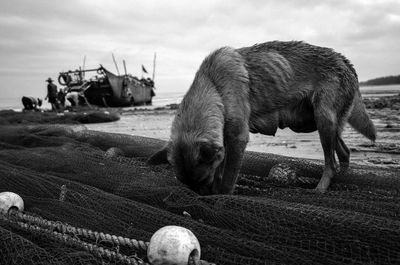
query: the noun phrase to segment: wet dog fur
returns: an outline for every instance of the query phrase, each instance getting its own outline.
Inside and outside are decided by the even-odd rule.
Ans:
[[[226,47],[218,49],[205,58],[196,74],[192,84],[182,101],[172,124],[170,140],[165,147],[149,159],[150,163],[155,164],[168,161],[174,166],[179,180],[200,194],[229,194],[233,192],[249,137],[249,132],[274,136],[278,128],[282,129],[288,127],[295,132],[312,132],[318,130],[324,154],[325,165],[322,176],[316,188],[320,193],[327,190],[336,171],[335,152],[339,160],[341,168],[348,168],[351,153],[340,136],[344,125],[347,121],[358,131],[368,138],[374,141],[376,137],[375,128],[368,115],[362,102],[357,75],[351,63],[342,55],[328,48],[320,47],[301,42],[285,42],[275,41],[237,49]]]

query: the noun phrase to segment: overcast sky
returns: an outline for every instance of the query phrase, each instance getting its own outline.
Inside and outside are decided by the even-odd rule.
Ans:
[[[114,53],[121,72],[123,68],[122,60],[126,60],[128,73],[141,76],[142,63],[151,74],[152,70],[153,54],[157,52],[156,86],[159,93],[170,91],[187,91],[198,67],[205,56],[214,49],[223,46],[241,47],[272,40],[301,40],[317,45],[331,47],[348,57],[355,66],[361,81],[381,76],[400,74],[400,0],[379,1],[375,0],[257,0],[253,1],[235,0],[203,0],[199,1],[169,0],[122,1],[90,0],[71,0],[67,1],[45,0],[1,0],[0,8],[0,97],[17,97],[28,95],[44,97],[46,92],[45,81],[48,77],[57,78],[60,71],[75,69],[82,65],[86,55],[86,68],[95,68],[102,64],[111,71],[116,72],[111,54]]]

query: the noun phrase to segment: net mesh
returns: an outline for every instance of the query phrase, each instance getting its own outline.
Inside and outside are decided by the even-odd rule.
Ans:
[[[170,165],[150,166],[146,164],[146,159],[164,145],[163,141],[149,138],[97,132],[88,130],[83,126],[49,125],[10,125],[0,127],[0,191],[12,191],[24,198],[26,212],[32,215],[82,228],[144,241],[149,241],[155,231],[166,225],[178,225],[191,229],[201,243],[201,259],[221,264],[400,264],[400,186],[399,171],[352,165],[350,171],[338,175],[329,192],[325,194],[317,194],[310,188],[315,186],[322,171],[321,161],[314,161],[289,158],[262,153],[247,152],[241,174],[234,195],[199,196],[178,182]],[[99,257],[78,247],[56,240],[45,233],[28,232],[17,225],[0,218],[0,264],[118,264],[115,260]],[[138,256],[145,260],[145,251],[137,251],[111,243],[94,241],[90,243],[111,249],[128,256]],[[278,177],[270,178],[268,173],[278,166]],[[284,172],[293,170],[291,179],[285,178]]]

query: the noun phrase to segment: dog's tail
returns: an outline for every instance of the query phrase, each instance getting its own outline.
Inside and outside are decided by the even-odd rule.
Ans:
[[[353,105],[353,109],[348,120],[349,124],[356,130],[372,141],[375,141],[376,137],[376,129],[367,112],[364,104],[362,101],[361,95],[360,91],[357,91],[354,100]]]

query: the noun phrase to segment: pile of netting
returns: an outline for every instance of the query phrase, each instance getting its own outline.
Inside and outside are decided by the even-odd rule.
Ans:
[[[0,125],[23,124],[82,124],[97,123],[110,122],[115,121],[120,119],[120,114],[114,111],[112,112],[105,110],[101,110],[89,109],[85,111],[71,112],[45,112],[27,111],[1,110],[0,113]]]
[[[166,225],[177,225],[190,229],[197,237],[201,246],[201,260],[219,264],[400,264],[400,174],[394,170],[388,170],[351,165],[351,169],[338,175],[327,194],[317,194],[313,190],[322,172],[322,162],[289,158],[263,153],[247,152],[237,186],[233,195],[199,196],[178,182],[170,165],[148,166],[146,159],[165,144],[163,140],[91,131],[82,126],[40,125],[21,126],[1,126],[0,131],[0,191],[10,191],[18,194],[25,200],[25,211],[0,217],[0,264],[142,264],[146,262],[146,245],[155,231]],[[127,262],[126,258],[135,259]]]

